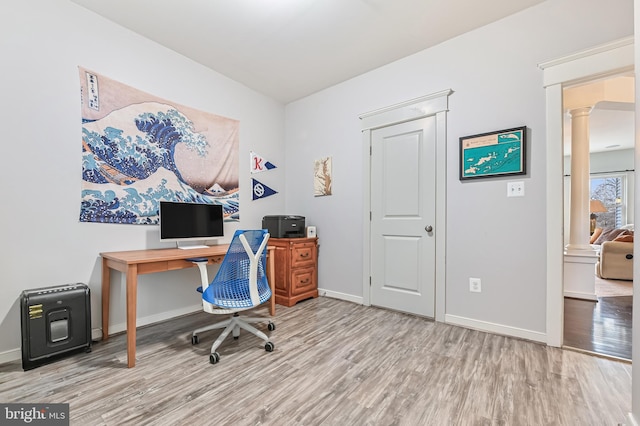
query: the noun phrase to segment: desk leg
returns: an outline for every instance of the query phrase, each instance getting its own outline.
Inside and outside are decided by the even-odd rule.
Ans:
[[[275,298],[276,300],[275,293],[275,259],[274,261],[275,254],[275,250],[270,249],[267,261],[268,261],[267,270],[268,280],[272,293],[270,300],[269,312],[271,316],[275,316]]]
[[[102,258],[102,282],[101,286],[102,296],[102,340],[105,341],[108,339],[109,335],[108,331],[109,323],[110,295],[110,269],[106,258]]]
[[[127,266],[126,281],[126,305],[127,311],[126,315],[127,319],[127,356],[128,368],[131,368],[135,366],[136,358],[136,333],[137,299],[137,265],[133,264]]]

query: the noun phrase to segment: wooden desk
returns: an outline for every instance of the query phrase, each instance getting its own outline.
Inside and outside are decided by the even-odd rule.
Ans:
[[[136,341],[137,297],[137,275],[190,268],[196,266],[187,258],[205,257],[209,259],[209,263],[221,263],[228,249],[228,245],[217,245],[201,249],[158,249],[110,252],[100,253],[102,260],[102,325],[103,341],[108,339],[110,296],[110,284],[111,268],[126,274],[126,314],[127,352],[128,368],[135,367]],[[272,292],[272,296],[270,300],[270,315],[275,315],[274,263],[273,246],[267,246],[267,276]]]

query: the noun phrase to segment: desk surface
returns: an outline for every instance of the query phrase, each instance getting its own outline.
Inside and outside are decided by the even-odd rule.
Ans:
[[[105,252],[99,254],[104,258],[128,264],[134,264],[147,263],[172,260],[182,260],[188,258],[216,256],[219,255],[225,255],[229,246],[228,244],[210,246],[206,248],[188,249],[168,248],[137,250],[113,252]]]

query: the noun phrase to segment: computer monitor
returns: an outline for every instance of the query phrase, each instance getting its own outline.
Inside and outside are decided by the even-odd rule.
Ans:
[[[180,202],[160,201],[159,218],[160,240],[164,242],[175,242],[179,248],[194,248],[203,246],[190,244],[186,245],[179,245],[180,242],[204,242],[211,239],[223,237],[224,235],[223,224],[224,220],[222,204],[204,204]]]

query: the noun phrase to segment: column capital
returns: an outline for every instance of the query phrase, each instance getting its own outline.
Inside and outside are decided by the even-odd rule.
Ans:
[[[570,109],[568,112],[572,118],[575,118],[581,116],[589,116],[594,107],[593,105],[589,106],[588,106]]]

